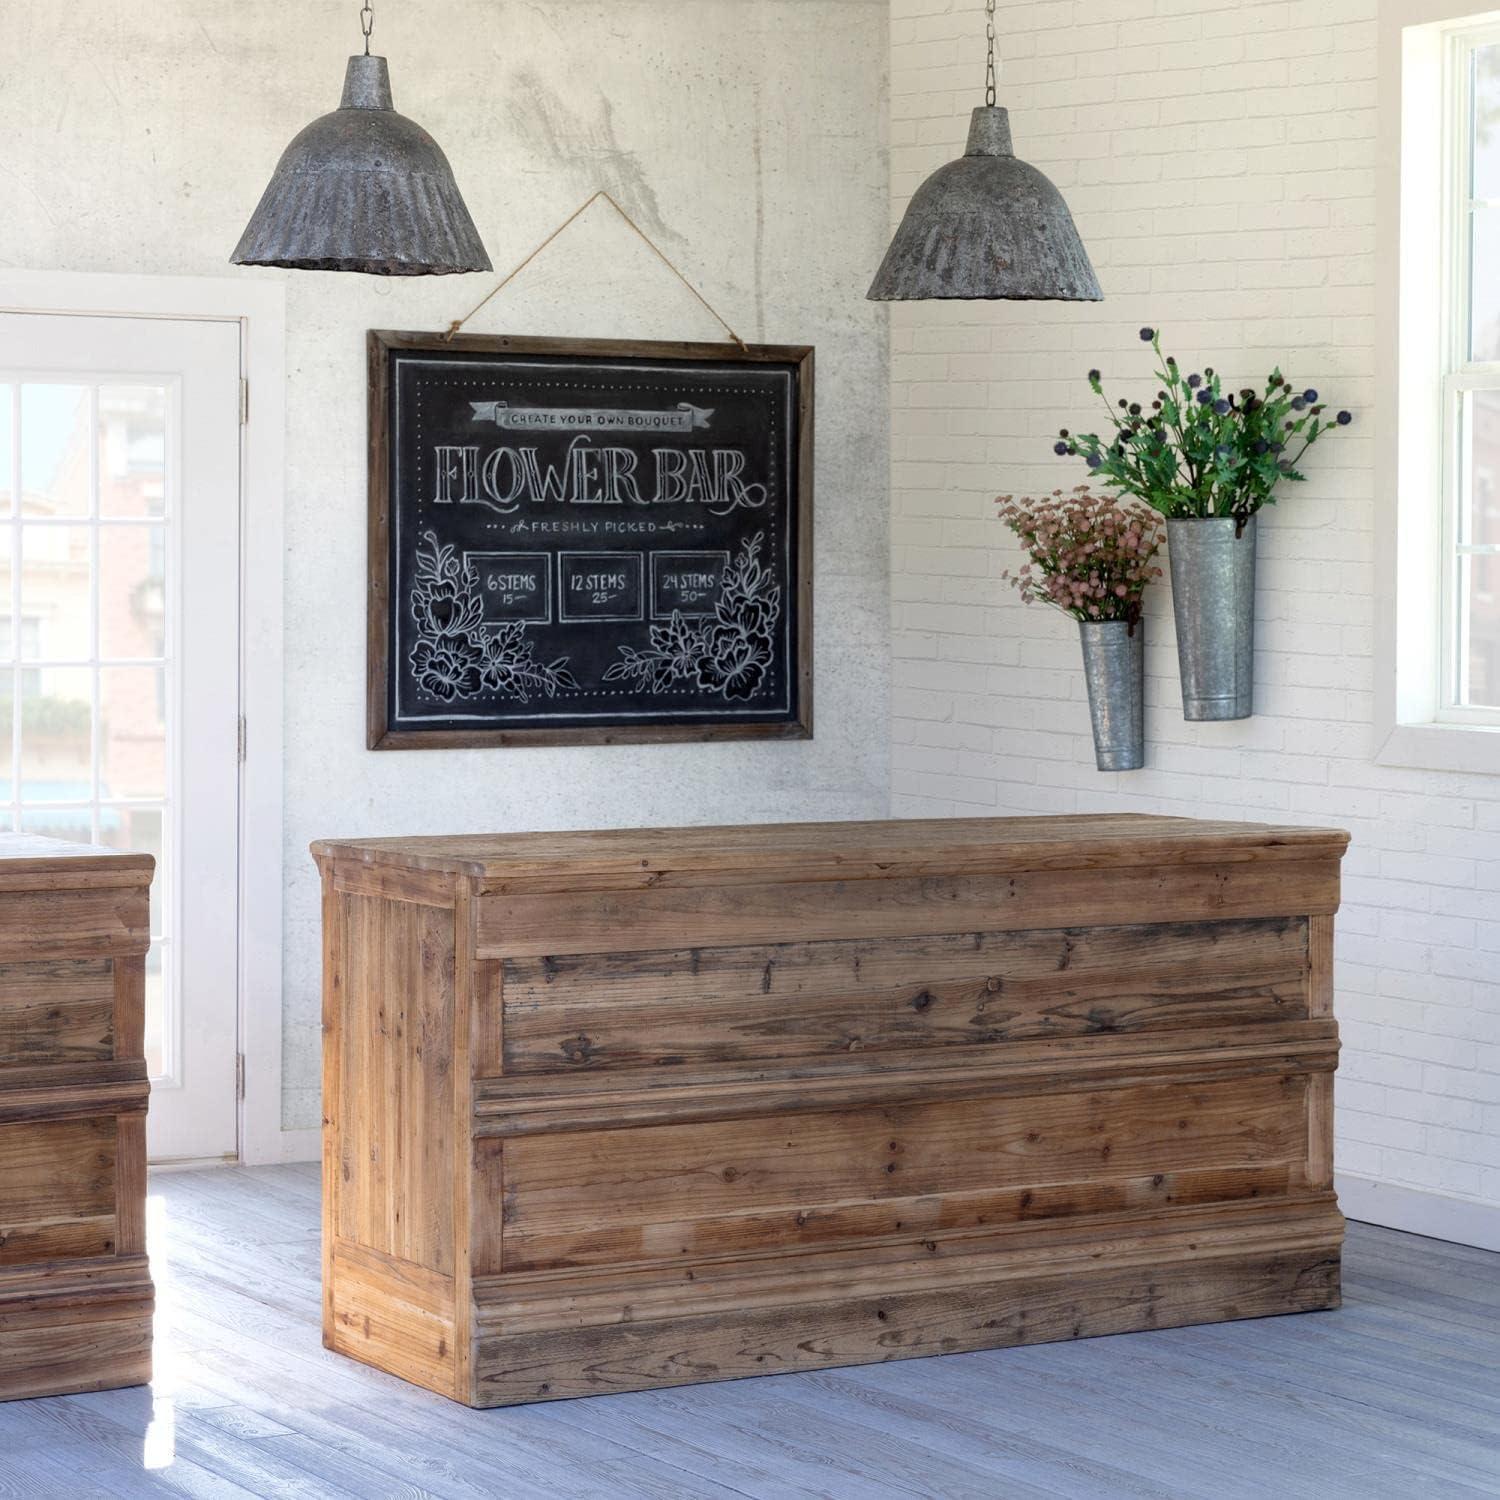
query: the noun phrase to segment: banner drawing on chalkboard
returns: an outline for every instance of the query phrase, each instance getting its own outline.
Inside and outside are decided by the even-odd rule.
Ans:
[[[810,556],[812,351],[412,335],[371,334],[371,558],[369,743],[375,748],[764,736],[804,738],[811,726]]]

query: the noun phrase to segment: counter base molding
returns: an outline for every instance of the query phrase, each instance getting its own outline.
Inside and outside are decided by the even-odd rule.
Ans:
[[[144,961],[149,941],[148,893],[154,866],[151,858],[26,835],[0,835],[0,1401],[143,1384],[150,1380],[154,1294],[145,1248],[147,1074],[143,1046]]]
[[[1343,1224],[1332,1189],[1332,932],[1344,833],[1130,815],[320,842],[325,938],[324,1343],[475,1407],[499,1405],[1336,1307]]]

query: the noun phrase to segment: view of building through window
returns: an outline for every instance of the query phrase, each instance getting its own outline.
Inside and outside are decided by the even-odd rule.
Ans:
[[[152,891],[152,947],[147,963],[147,1054],[153,1077],[170,1067],[166,952],[171,810],[168,769],[169,653],[167,574],[167,391],[161,387],[17,382],[0,386],[0,770],[0,793],[13,830],[152,853],[159,863]]]

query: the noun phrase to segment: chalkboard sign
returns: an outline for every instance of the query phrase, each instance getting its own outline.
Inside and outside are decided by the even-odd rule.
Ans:
[[[811,732],[811,535],[813,352],[810,348],[607,342],[376,332],[369,334],[371,424],[368,744],[375,749],[809,736]]]

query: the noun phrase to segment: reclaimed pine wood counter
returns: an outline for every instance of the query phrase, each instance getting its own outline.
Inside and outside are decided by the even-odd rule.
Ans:
[[[150,857],[26,835],[0,835],[0,1400],[88,1391],[147,1382],[150,1378],[154,1296],[145,1247],[147,1073],[143,1045],[144,964],[149,941],[148,893],[155,862]]]
[[[477,1407],[1337,1306],[1343,1224],[1332,1189],[1332,941],[1344,832],[1137,816],[1088,816],[317,842],[324,894],[324,1343]]]

